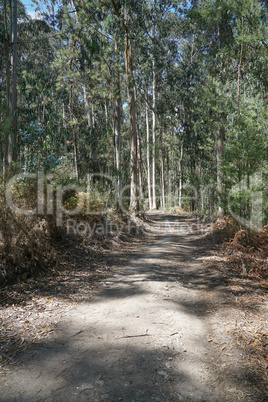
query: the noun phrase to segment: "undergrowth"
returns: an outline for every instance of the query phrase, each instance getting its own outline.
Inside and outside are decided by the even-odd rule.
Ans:
[[[213,226],[213,229],[220,233],[220,236],[223,242],[222,245],[227,258],[227,262],[230,267],[240,275],[245,278],[260,281],[268,281],[268,226],[264,226],[262,230],[256,231],[246,228],[241,228],[241,226],[229,217],[223,217],[225,218],[218,219]]]
[[[53,211],[46,213],[46,204],[43,214],[30,213],[26,215],[15,211],[7,205],[4,188],[0,186],[0,201],[1,205],[0,212],[0,287],[11,283],[25,281],[27,278],[57,269],[61,259],[56,243],[59,241],[63,247],[69,247],[69,241],[75,237],[77,241],[91,246],[96,243],[108,243],[132,234],[136,234],[142,230],[142,221],[136,218],[122,214],[117,211],[104,208],[104,202],[98,197],[92,199],[89,205],[86,193],[78,193],[74,190],[65,191],[62,201],[64,209],[62,213],[61,227],[57,223],[56,213],[59,209],[55,195],[51,193]],[[12,189],[12,197],[16,206],[25,210],[36,208],[37,202],[37,191],[36,184],[30,182],[24,183],[19,182]],[[73,215],[72,211],[78,207],[79,211]],[[68,221],[71,226],[68,228]]]
[[[48,224],[44,218],[36,215],[25,215],[17,214],[8,207],[1,191],[0,200],[1,205],[0,212],[0,255],[1,259],[0,268],[0,286],[20,280],[24,280],[30,276],[46,271],[57,266],[57,255],[55,250],[51,243],[48,228]]]

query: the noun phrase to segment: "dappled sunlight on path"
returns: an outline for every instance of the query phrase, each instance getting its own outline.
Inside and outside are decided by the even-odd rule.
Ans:
[[[158,228],[159,233],[149,246],[137,251],[134,257],[125,266],[119,266],[114,275],[104,282],[90,302],[72,305],[59,323],[58,330],[48,339],[35,344],[23,353],[7,374],[2,387],[3,401],[113,401],[232,401],[241,400],[241,395],[245,395],[244,385],[237,383],[226,369],[226,375],[219,386],[215,362],[213,358],[213,348],[211,336],[210,316],[214,308],[213,300],[207,297],[209,291],[215,293],[217,299],[226,283],[211,270],[205,270],[200,260],[209,253],[208,244],[204,234],[190,230],[188,225],[190,218],[169,216],[160,214],[150,214],[151,225]],[[239,372],[241,362],[237,361],[232,370]],[[257,401],[253,396],[242,400]],[[186,230],[178,230],[179,224]],[[165,230],[169,225],[169,231]]]

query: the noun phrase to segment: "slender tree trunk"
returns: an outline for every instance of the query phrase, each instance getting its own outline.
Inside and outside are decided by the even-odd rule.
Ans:
[[[132,56],[132,50],[127,30],[125,34],[125,56],[126,68],[127,86],[127,90],[129,110],[129,120],[130,140],[130,144],[131,154],[130,163],[131,167],[130,172],[130,210],[134,212],[138,211],[137,194],[137,136],[136,129],[135,106],[134,81],[133,77]]]
[[[16,162],[17,156],[16,142],[17,138],[17,120],[16,116],[17,106],[17,89],[16,85],[17,75],[17,0],[10,0],[11,14],[11,19],[10,23],[11,27],[10,36],[11,40],[10,47],[10,63],[9,86],[9,94],[8,92],[9,100],[9,108],[10,128],[8,138],[8,156],[7,154],[8,163],[11,167],[12,162]]]
[[[178,195],[179,199],[178,203],[180,208],[182,207],[182,200],[183,182],[183,160],[184,150],[184,146],[183,139],[180,146],[180,150],[179,167],[179,193]]]
[[[91,107],[91,111],[90,109],[90,105],[88,101],[88,96],[86,83],[85,66],[85,54],[84,50],[83,45],[81,45],[81,49],[82,57],[81,66],[82,74],[81,72],[82,77],[83,85],[82,83],[83,97],[86,114],[87,115],[88,127],[90,132],[91,148],[91,160],[93,164],[93,170],[96,171],[97,169],[98,160],[96,142],[95,143],[94,132],[95,124],[94,117],[94,113],[93,104]],[[76,24],[78,25],[79,23],[77,11],[73,0],[71,0],[71,2],[73,10],[75,16]],[[108,120],[107,113],[106,114],[106,127],[107,125],[107,118]],[[105,107],[105,112],[106,112],[106,108]]]
[[[241,43],[240,51],[240,55],[238,67],[238,71],[237,86],[237,99],[238,117],[240,114],[240,84],[241,70],[243,54],[243,43]],[[242,18],[242,34],[243,32],[243,26],[244,20],[242,16]]]
[[[63,101],[62,106],[62,117],[63,121],[64,135],[64,153],[66,160],[67,163],[68,153],[67,139],[65,131],[66,127],[65,120],[65,106]]]
[[[99,168],[98,166],[98,162],[97,143],[97,134],[96,132],[97,130],[95,122],[95,114],[93,104],[91,107],[91,114],[90,112],[91,120],[91,161],[93,162],[93,166],[94,172],[97,172]]]
[[[93,105],[90,109],[90,105],[88,101],[87,90],[86,86],[84,83],[82,86],[83,92],[83,96],[87,118],[89,131],[90,131],[91,147],[91,161],[93,162],[94,168],[94,172],[96,169],[97,161],[98,161],[96,145],[94,135],[94,112]]]
[[[175,188],[175,183],[176,175],[175,177],[176,172],[175,161],[175,157],[174,150],[172,150],[172,175],[171,192],[171,197],[172,207],[174,204]]]
[[[147,139],[147,177],[148,193],[149,205],[149,209],[152,209],[152,205],[151,186],[151,173],[150,168],[151,170],[150,161],[150,137],[149,118],[149,109],[147,103],[146,104],[146,121]]]
[[[141,143],[140,136],[140,132],[137,125],[138,134],[137,138],[138,144],[138,159],[139,177],[140,196],[143,211],[145,211],[145,200],[143,184],[143,177],[142,160]]]
[[[152,125],[152,208],[155,209],[157,208],[156,195],[156,164],[155,160],[156,156],[156,84],[155,65],[155,61],[153,57],[153,81],[152,86],[153,104]]]
[[[167,182],[168,186],[168,208],[171,208],[172,204],[172,189],[171,178],[172,172],[173,171],[169,170],[168,175],[168,184]]]
[[[90,107],[87,96],[86,86],[83,82],[82,86],[83,92],[83,98],[85,106],[85,108],[88,124],[89,129],[91,130],[92,126],[92,120],[91,116]]]
[[[122,16],[115,0],[111,0],[112,5],[115,13],[120,20],[124,31],[125,49],[125,65],[126,71],[127,91],[129,111],[129,120],[130,142],[130,148],[131,152],[130,161],[130,207],[129,205],[131,211],[135,212],[138,210],[137,195],[137,140],[135,112],[135,102],[134,85],[134,81],[132,59],[132,50],[131,43],[129,37],[129,30],[127,24],[129,19],[127,7],[125,7],[124,14],[124,19]]]
[[[190,202],[191,213],[192,212],[194,212],[196,208],[196,200],[194,188],[196,183],[196,177],[195,166],[196,162],[194,158],[192,156],[190,163],[190,169],[191,183],[193,190],[191,191],[192,193],[192,198]],[[190,146],[191,154],[194,155],[195,136],[194,133],[192,118],[192,112],[191,99],[189,100],[188,111],[188,120],[190,135]]]
[[[222,202],[223,185],[222,174],[222,155],[224,143],[224,130],[221,126],[221,128],[217,130],[216,146],[216,150],[217,170],[217,181],[218,201],[218,217],[223,217],[225,212],[221,204]]]
[[[201,214],[205,213],[204,212],[204,200],[205,196],[203,191],[201,189],[200,193],[201,199]]]
[[[119,56],[117,47],[117,43],[115,44],[116,62],[117,66],[116,67],[116,88],[115,99],[114,122],[114,153],[115,167],[117,176],[116,185],[116,197],[117,209],[119,205],[119,197],[121,189],[121,181],[120,162],[120,158],[121,136],[121,94],[120,81],[119,60]]]
[[[8,32],[7,19],[7,0],[4,0],[4,16],[5,38],[5,45],[6,67],[7,76],[6,77],[6,117],[9,117],[9,112],[10,90],[10,48]],[[6,178],[6,171],[8,159],[8,132],[6,129],[3,134],[4,135],[3,154],[3,179],[5,182]]]
[[[248,161],[246,162],[247,174],[247,186],[248,194],[250,194],[250,165]],[[251,205],[249,195],[247,195],[246,212],[246,219],[250,219],[250,209]]]
[[[104,103],[105,115],[105,122],[106,134],[108,137],[108,103],[106,98]]]
[[[191,174],[193,190],[192,191],[191,208],[191,212],[195,212],[196,208],[196,203],[195,192],[194,190],[196,182],[195,167],[195,161],[192,160],[191,163]]]
[[[164,171],[164,160],[163,151],[161,148],[160,152],[160,156],[161,172],[161,195],[162,203],[162,207],[164,210],[166,206],[165,203],[165,188]]]
[[[84,60],[83,63],[83,67],[82,65],[83,71],[83,77],[84,83],[82,84],[83,96],[88,125],[89,133],[90,133],[91,147],[91,159],[94,165],[94,170],[96,170],[97,160],[97,153],[94,135],[94,113],[93,104],[91,108],[90,109],[90,105],[88,101],[88,97],[87,88],[85,83],[86,77],[85,79],[85,75]]]
[[[72,86],[71,84],[70,95],[69,103],[70,113],[70,118],[72,130],[73,138],[74,159],[74,163],[75,173],[76,179],[79,180],[78,161],[77,142],[77,138],[76,131],[73,114],[73,99],[72,90]]]

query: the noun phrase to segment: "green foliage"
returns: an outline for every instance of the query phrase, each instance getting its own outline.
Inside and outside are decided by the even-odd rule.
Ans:
[[[35,172],[41,170],[47,173],[49,170],[54,168],[61,162],[62,158],[58,156],[52,138],[52,134],[49,129],[49,123],[46,127],[42,127],[41,124],[36,121],[29,124],[28,130],[20,130],[20,138],[22,149],[22,154],[24,161],[23,170],[27,172]]]
[[[125,71],[125,33],[122,22],[126,24],[132,49],[135,90],[137,129],[141,146],[143,184],[147,197],[146,130],[146,101],[149,106],[149,120],[150,136],[152,129],[152,103],[153,59],[155,64],[156,84],[156,180],[159,186],[158,197],[163,179],[166,193],[164,199],[168,200],[167,191],[172,191],[175,209],[181,173],[186,207],[213,214],[220,203],[228,211],[228,195],[238,183],[264,168],[267,155],[267,92],[268,88],[267,61],[267,4],[258,0],[211,0],[184,2],[163,0],[155,2],[134,1],[121,2],[119,19],[111,2],[92,1],[66,2],[53,11],[50,3],[42,3],[41,19],[30,20],[20,4],[20,17],[18,47],[18,122],[19,138],[17,143],[21,168],[30,172],[40,169],[55,174],[54,183],[75,183],[76,163],[81,185],[85,186],[88,172],[120,177],[122,187],[129,185],[130,167],[129,115]],[[0,109],[3,138],[0,149],[2,161],[4,156],[8,131],[6,82],[7,62],[4,57],[0,62],[0,73],[4,85],[0,87]],[[115,117],[115,101],[119,90],[121,105],[121,155],[120,174],[115,166],[114,141]],[[253,188],[232,194],[230,208],[246,217],[250,216]],[[115,191],[106,180],[96,180],[92,188],[96,202],[107,202],[111,206]],[[5,39],[8,34],[5,30],[5,24],[0,25],[0,52],[6,57]],[[220,129],[224,133],[221,161],[217,160],[217,134]],[[193,185],[199,195],[195,202],[190,199],[193,192]],[[223,191],[217,190],[219,176],[222,180]],[[160,157],[163,156],[164,174],[162,179]],[[149,147],[152,162],[152,141],[150,137]],[[0,13],[2,18],[4,2],[0,3]],[[179,173],[179,163],[183,169]]]

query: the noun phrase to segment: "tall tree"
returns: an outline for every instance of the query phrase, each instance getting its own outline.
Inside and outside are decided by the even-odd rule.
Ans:
[[[8,77],[8,102],[9,110],[10,128],[8,138],[8,150],[7,161],[10,166],[16,161],[17,157],[17,115],[16,117],[17,109],[17,0],[10,0],[10,40],[9,55],[10,53],[9,64],[10,62]]]
[[[131,152],[130,161],[130,210],[134,212],[138,211],[137,192],[137,143],[136,120],[135,103],[134,80],[133,68],[132,53],[132,47],[130,39],[129,27],[128,25],[130,17],[130,10],[126,4],[122,15],[121,13],[120,6],[117,5],[114,0],[111,0],[116,15],[120,21],[122,25],[124,31],[125,47],[125,61],[126,75],[127,91],[129,110],[129,121],[130,143],[130,154]]]

